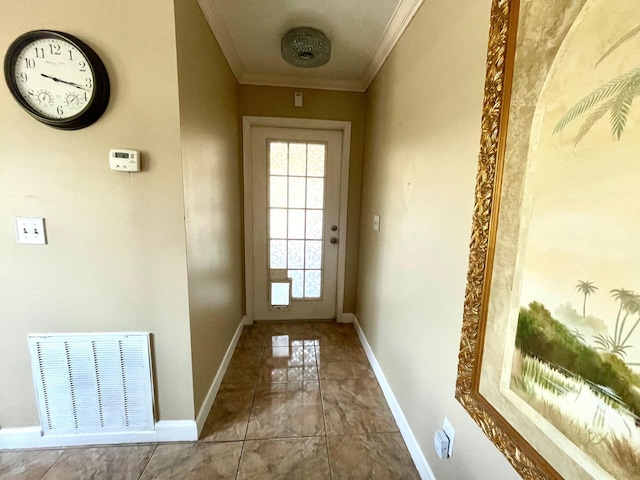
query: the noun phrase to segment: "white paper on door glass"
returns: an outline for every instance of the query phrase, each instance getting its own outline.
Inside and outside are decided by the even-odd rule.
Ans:
[[[305,177],[289,177],[289,191],[288,208],[305,208]]]
[[[305,294],[304,293],[305,298],[316,298],[320,297],[320,286],[321,272],[318,270],[305,270],[305,288],[304,286]]]
[[[270,269],[287,269],[287,240],[270,240]]]
[[[289,223],[288,228],[288,239],[305,239],[305,210],[289,209],[288,212],[288,219]]]
[[[272,142],[269,146],[269,175],[287,175],[288,159],[288,143]]]
[[[324,177],[325,155],[325,144],[309,144],[308,147],[307,172],[307,176],[318,177]]]
[[[324,179],[320,178],[307,178],[307,191],[306,208],[318,208],[322,209],[324,206]]]
[[[306,176],[306,143],[289,143],[289,170],[288,175],[293,176]]]
[[[306,239],[322,239],[323,214],[323,210],[306,210]]]
[[[290,269],[300,269],[304,268],[304,241],[300,240],[290,240],[288,243],[288,262],[287,267]]]
[[[271,176],[270,178],[269,205],[270,207],[275,208],[273,207],[286,208],[287,206],[287,177],[281,176]]]
[[[282,239],[287,238],[287,209],[270,209],[270,238],[278,238]]]
[[[305,269],[321,269],[322,245],[322,241],[305,241]]]
[[[292,298],[303,298],[304,294],[304,270],[288,270],[288,276],[292,281]]]

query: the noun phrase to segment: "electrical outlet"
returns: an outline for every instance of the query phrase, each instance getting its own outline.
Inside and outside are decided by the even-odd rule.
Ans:
[[[43,245],[47,243],[46,238],[46,233],[45,229],[44,218],[30,217],[15,217],[17,243],[22,244],[38,244]]]
[[[452,425],[449,420],[445,417],[444,420],[443,430],[447,436],[449,440],[448,449],[448,457],[451,457],[452,455],[454,439],[455,435],[455,431]]]

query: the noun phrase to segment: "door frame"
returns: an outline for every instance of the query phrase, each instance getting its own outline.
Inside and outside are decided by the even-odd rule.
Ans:
[[[351,129],[351,121],[342,121],[277,117],[243,116],[243,169],[244,203],[243,211],[244,217],[244,234],[245,310],[246,324],[252,324],[254,320],[253,297],[253,225],[252,159],[251,134],[253,127],[265,127],[328,130],[342,131],[342,149],[339,220],[340,240],[338,244],[338,262],[336,288],[336,321],[343,322],[345,274],[346,270],[346,250],[349,176]]]

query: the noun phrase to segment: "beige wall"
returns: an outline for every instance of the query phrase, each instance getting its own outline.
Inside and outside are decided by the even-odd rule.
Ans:
[[[6,52],[11,41],[24,32],[40,28],[58,29],[76,35],[90,44],[100,54],[108,70],[112,87],[111,101],[105,115],[91,127],[76,131],[59,131],[34,120],[19,107],[2,81],[0,96],[0,427],[39,425],[26,338],[29,333],[121,331],[148,331],[154,334],[157,398],[161,420],[194,418],[192,385],[183,194],[173,0],[104,1],[92,0],[25,0],[17,2],[0,1],[0,52]],[[13,216],[45,216],[49,240],[48,246],[16,245]],[[107,152],[114,147],[139,149],[143,156],[143,172],[132,174],[110,171]]]
[[[498,479],[519,478],[506,460],[485,436],[454,398],[457,363],[461,326],[479,140],[490,4],[489,0],[454,3],[444,0],[425,2],[368,91],[367,100],[358,296],[356,315],[425,455],[437,478],[460,479]],[[453,423],[456,433],[453,458],[446,460],[436,458],[433,446],[434,431],[442,427],[445,415]],[[373,214],[381,214],[381,232],[372,231]]]
[[[362,93],[276,87],[268,87],[241,85],[239,89],[239,108],[241,116],[261,116],[351,121],[352,127],[349,190],[348,225],[346,263],[344,312],[355,312],[360,212],[361,181],[364,129],[365,95]],[[304,106],[300,108],[293,107],[294,91],[303,91]]]
[[[195,0],[176,0],[176,21],[181,134],[185,198],[189,294],[194,394],[196,414],[200,408],[243,314],[242,247],[242,204],[240,158],[240,131],[237,104],[237,83]]]

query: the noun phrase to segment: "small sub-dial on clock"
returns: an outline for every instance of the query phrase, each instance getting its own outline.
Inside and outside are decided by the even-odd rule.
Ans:
[[[36,93],[36,98],[40,105],[44,106],[47,105],[51,105],[53,102],[53,97],[51,93],[49,91],[45,90],[41,90]]]
[[[84,102],[77,94],[73,92],[70,92],[65,95],[65,102],[68,107],[75,109],[80,108]]]

